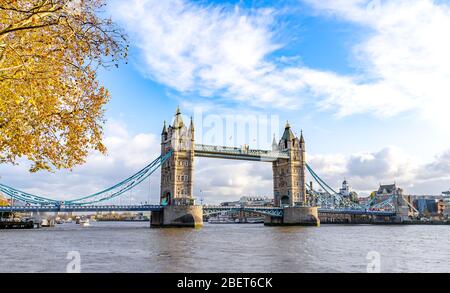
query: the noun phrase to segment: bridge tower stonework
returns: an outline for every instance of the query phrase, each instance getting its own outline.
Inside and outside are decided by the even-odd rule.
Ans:
[[[302,132],[299,138],[295,136],[290,127],[289,123],[286,123],[285,129],[282,137],[278,143],[274,140],[272,147],[272,151],[278,151],[288,153],[288,159],[284,158],[280,158],[273,162],[272,168],[273,172],[274,198],[274,205],[278,207],[283,207],[283,218],[279,218],[266,216],[265,225],[291,225],[314,226],[319,226],[320,224],[317,207],[308,206],[306,190],[306,154],[305,141]]]
[[[173,151],[172,155],[161,167],[161,181],[160,196],[162,205],[192,205],[193,201],[193,181],[194,159],[194,127],[192,121],[188,129],[185,125],[178,108],[177,110],[173,125],[168,127],[164,124],[163,130],[161,136],[161,155],[166,155],[169,151]]]
[[[289,123],[286,123],[285,129],[283,135],[278,144],[274,140],[273,147],[272,147],[274,151],[288,152],[289,159],[283,159],[281,158],[273,162],[273,172],[274,200],[275,206],[285,206],[306,205],[306,196],[305,149],[305,142],[302,133],[300,138],[296,137],[292,131]]]
[[[185,125],[178,107],[175,116],[173,125],[167,126],[165,121],[161,135],[161,155],[163,156],[172,150],[172,155],[161,167],[160,204],[164,206],[163,211],[152,213],[151,225],[154,227],[168,226],[187,227],[194,227],[201,226],[203,222],[203,218],[202,207],[195,205],[193,194],[194,159],[195,131],[192,118],[189,127]]]

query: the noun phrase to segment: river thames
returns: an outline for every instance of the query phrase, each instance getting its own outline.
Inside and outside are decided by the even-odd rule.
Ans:
[[[379,254],[381,272],[450,272],[450,226],[387,226],[365,225],[323,225],[319,228],[309,227],[266,227],[261,224],[206,224],[202,229],[150,229],[147,222],[93,222],[90,227],[81,227],[75,224],[66,223],[55,227],[30,230],[0,230],[1,267],[0,272],[65,272],[69,262],[68,253],[74,251],[80,254],[81,272],[367,272],[368,255]]]

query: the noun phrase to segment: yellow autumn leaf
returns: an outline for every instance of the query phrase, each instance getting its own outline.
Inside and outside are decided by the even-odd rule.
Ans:
[[[34,163],[30,171],[70,168],[78,164],[84,163],[89,150],[106,151],[102,141],[102,131],[104,106],[109,99],[108,91],[98,84],[95,71],[99,66],[110,67],[119,61],[111,56],[124,56],[127,49],[126,40],[120,29],[107,19],[101,18],[98,12],[106,2],[102,0],[82,0],[83,9],[74,9],[73,1],[61,0],[19,0],[15,1],[0,0],[0,163],[15,163],[20,156],[27,158]]]

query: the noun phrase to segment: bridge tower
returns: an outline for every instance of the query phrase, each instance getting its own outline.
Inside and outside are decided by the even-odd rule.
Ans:
[[[277,146],[274,143],[273,150],[287,152],[289,156],[289,159],[279,159],[273,163],[274,200],[275,206],[285,206],[306,205],[306,195],[305,150],[305,143],[303,133],[299,138],[294,135],[288,122],[287,121],[283,135]]]
[[[397,188],[397,190],[394,203],[396,213],[395,222],[399,222],[402,223],[407,222],[411,222],[410,212],[412,204],[409,203],[407,198],[405,197],[403,193],[403,189],[399,188]],[[412,215],[412,210],[411,213]]]
[[[167,127],[165,121],[161,137],[161,156],[172,150],[173,154],[161,167],[161,182],[160,197],[162,205],[192,205],[194,200],[193,197],[193,181],[194,159],[194,127],[192,119],[188,129],[182,119],[180,110],[177,108],[173,125]]]
[[[265,225],[289,225],[312,226],[320,226],[317,207],[308,206],[306,194],[306,174],[305,169],[306,165],[305,148],[305,141],[302,132],[299,138],[294,135],[288,122],[287,121],[283,135],[278,144],[274,141],[272,148],[273,150],[288,153],[288,158],[280,158],[273,162],[274,205],[279,207],[283,207],[283,218],[277,218],[270,216],[266,216],[265,221]]]
[[[202,210],[201,206],[195,206],[193,194],[194,156],[194,147],[195,143],[194,138],[195,131],[192,117],[188,128],[185,124],[181,115],[181,110],[177,108],[174,119],[173,124],[168,126],[164,123],[163,129],[161,135],[161,155],[163,156],[172,150],[172,155],[161,167],[161,175],[160,204],[165,207],[163,211],[152,214],[151,226],[198,226],[202,224]]]

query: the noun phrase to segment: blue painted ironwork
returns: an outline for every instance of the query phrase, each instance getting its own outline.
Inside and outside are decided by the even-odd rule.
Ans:
[[[332,209],[318,208],[318,212],[321,213],[336,214],[340,214],[361,215],[366,215],[387,216],[395,216],[396,214],[395,212],[391,211],[381,211],[383,210],[378,211],[372,210],[363,210],[343,209]]]
[[[339,213],[366,214],[386,214],[391,215],[396,213],[395,203],[394,205],[395,196],[392,196],[378,203],[376,203],[377,198],[373,198],[365,205],[358,204],[354,202],[338,193],[316,174],[312,168],[306,163],[306,168],[314,179],[324,191],[324,193],[320,193],[307,186],[308,190],[316,202],[315,203],[319,208],[319,210],[328,211],[339,211]]]
[[[52,205],[56,206],[65,205],[69,205],[73,206],[80,205],[90,205],[112,199],[137,186],[152,174],[172,155],[173,151],[172,150],[163,156],[160,156],[135,174],[118,183],[113,186],[99,192],[72,200],[57,200],[31,194],[19,190],[3,184],[0,184],[0,190],[13,199],[36,205]]]
[[[378,203],[375,203],[375,202],[370,206],[370,210],[374,211],[381,210],[395,210],[395,204],[396,196],[393,195],[391,196],[385,200]]]
[[[76,204],[81,205],[85,205],[92,204],[112,199],[137,186],[156,171],[172,154],[173,152],[171,149],[168,153],[163,156],[158,157],[158,158],[144,168],[135,174],[121,182],[111,187],[104,190],[91,195],[76,199],[75,200],[65,201],[65,204],[71,205]]]
[[[59,201],[52,199],[42,197],[21,191],[6,185],[2,184],[0,184],[0,191],[14,199],[28,203],[32,204],[43,205],[49,205],[47,204],[57,205]]]
[[[86,205],[82,206],[78,205],[63,206],[47,205],[37,205],[33,206],[10,206],[0,207],[0,212],[15,212],[19,213],[40,212],[91,212],[134,211],[149,212],[163,210],[164,206],[160,205]],[[210,206],[205,206],[203,209],[204,215],[210,216],[212,215],[224,213],[251,212],[274,217],[283,217],[283,208],[271,207],[253,207],[249,206],[245,207],[232,207]],[[340,209],[334,209],[318,208],[319,213],[340,214],[365,215],[395,216],[395,212],[386,211],[366,210]]]
[[[262,207],[240,206],[242,207],[236,206],[204,206],[203,211],[204,215],[209,216],[217,214],[234,212],[232,213],[241,212],[249,212],[276,217],[283,217],[283,209],[275,207]]]
[[[278,217],[282,218],[284,213],[283,208],[277,207],[254,207],[248,206],[240,207],[236,206],[232,207],[222,206],[204,206],[203,211],[204,215],[209,216],[225,213],[250,212],[258,213],[262,215],[268,215],[274,217]],[[363,215],[391,216],[395,216],[396,213],[391,211],[375,210],[365,210],[361,209],[357,210],[348,208],[318,208],[318,213],[340,214]]]
[[[50,205],[38,205],[36,206],[6,206],[0,207],[0,212],[15,212],[19,213],[36,212],[109,212],[118,211],[116,212],[125,211],[160,211],[164,208],[160,205],[83,205],[85,206],[79,205],[60,206]]]
[[[207,157],[228,159],[241,160],[258,161],[273,162],[279,159],[289,159],[289,155],[287,152],[277,151],[262,150],[245,148],[246,147],[240,148],[221,146],[206,145],[200,144],[195,144],[195,156],[200,157]]]
[[[24,212],[31,211],[49,212],[90,211],[159,211],[164,207],[160,205],[130,205],[126,206],[108,205],[99,205],[97,204],[117,197],[137,186],[150,176],[173,155],[173,151],[169,151],[166,155],[159,157],[130,177],[106,189],[96,193],[71,200],[61,201],[24,192],[0,183],[0,191],[14,199],[30,204],[25,206],[0,207],[0,211]],[[313,200],[310,204],[318,207],[320,213],[362,214],[373,215],[395,215],[395,197],[393,196],[377,204],[375,198],[365,205],[361,205],[353,202],[338,193],[316,174],[307,163],[306,168],[314,179],[325,192],[320,193],[306,186]],[[195,155],[199,157],[209,157],[273,162],[279,159],[288,159],[289,155],[285,152],[260,150],[244,148],[236,148],[220,146],[202,145],[196,144],[195,149]],[[283,208],[277,207],[258,207],[244,206],[238,207],[204,206],[204,214],[209,215],[227,212],[251,212],[277,217],[283,217]]]

